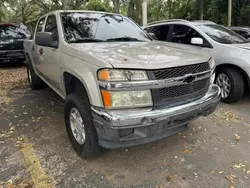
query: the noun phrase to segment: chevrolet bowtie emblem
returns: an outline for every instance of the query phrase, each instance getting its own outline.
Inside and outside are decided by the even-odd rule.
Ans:
[[[196,78],[197,77],[192,74],[188,74],[186,75],[185,76],[185,77],[183,81],[183,82],[188,83],[192,83]]]

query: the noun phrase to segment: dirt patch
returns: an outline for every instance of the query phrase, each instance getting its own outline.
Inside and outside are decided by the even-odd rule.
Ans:
[[[28,83],[27,79],[26,66],[24,65],[16,67],[12,66],[13,67],[0,68],[0,104],[3,103],[8,103],[12,100],[9,97],[11,91],[14,90],[20,90],[26,88],[27,88],[27,83]]]

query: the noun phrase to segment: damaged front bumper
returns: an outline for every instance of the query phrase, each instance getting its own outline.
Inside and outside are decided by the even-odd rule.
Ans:
[[[208,115],[214,111],[220,99],[220,88],[215,85],[211,85],[208,91],[204,97],[198,100],[183,105],[172,107],[163,106],[151,109],[144,109],[144,108],[132,110],[108,110],[101,108],[92,106],[92,111],[93,121],[97,131],[99,139],[99,145],[105,148],[113,149],[114,148],[127,147],[151,142],[157,140],[162,139],[187,129],[187,123],[200,116],[204,116]]]

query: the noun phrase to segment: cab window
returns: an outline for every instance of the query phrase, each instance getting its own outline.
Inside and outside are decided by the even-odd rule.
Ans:
[[[191,44],[191,38],[196,37],[202,38],[202,36],[193,29],[187,26],[183,25],[174,25],[174,27],[172,35],[172,42],[186,44]]]
[[[175,43],[178,43],[192,45],[194,44],[191,44],[191,39],[194,38],[202,38],[203,40],[203,47],[211,47],[211,46],[208,41],[197,32],[197,31],[190,27],[185,25],[174,25],[173,31],[172,34],[172,39],[171,41]]]
[[[153,28],[150,30],[150,32],[155,34],[156,39],[162,41],[166,41],[167,39],[168,34],[170,26],[168,25],[162,25],[160,26],[151,27]]]

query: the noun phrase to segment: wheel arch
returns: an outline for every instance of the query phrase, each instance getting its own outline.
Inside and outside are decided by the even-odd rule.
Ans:
[[[95,95],[93,95],[93,92],[98,93],[96,92],[100,92],[97,89],[90,85],[92,83],[88,83],[78,75],[77,74],[66,71],[64,72],[63,73],[63,80],[65,91],[65,96],[67,96],[72,93],[75,92],[85,92],[87,96],[89,99],[90,104],[97,106],[103,106],[102,101],[96,99]],[[84,90],[81,90],[82,89]]]

